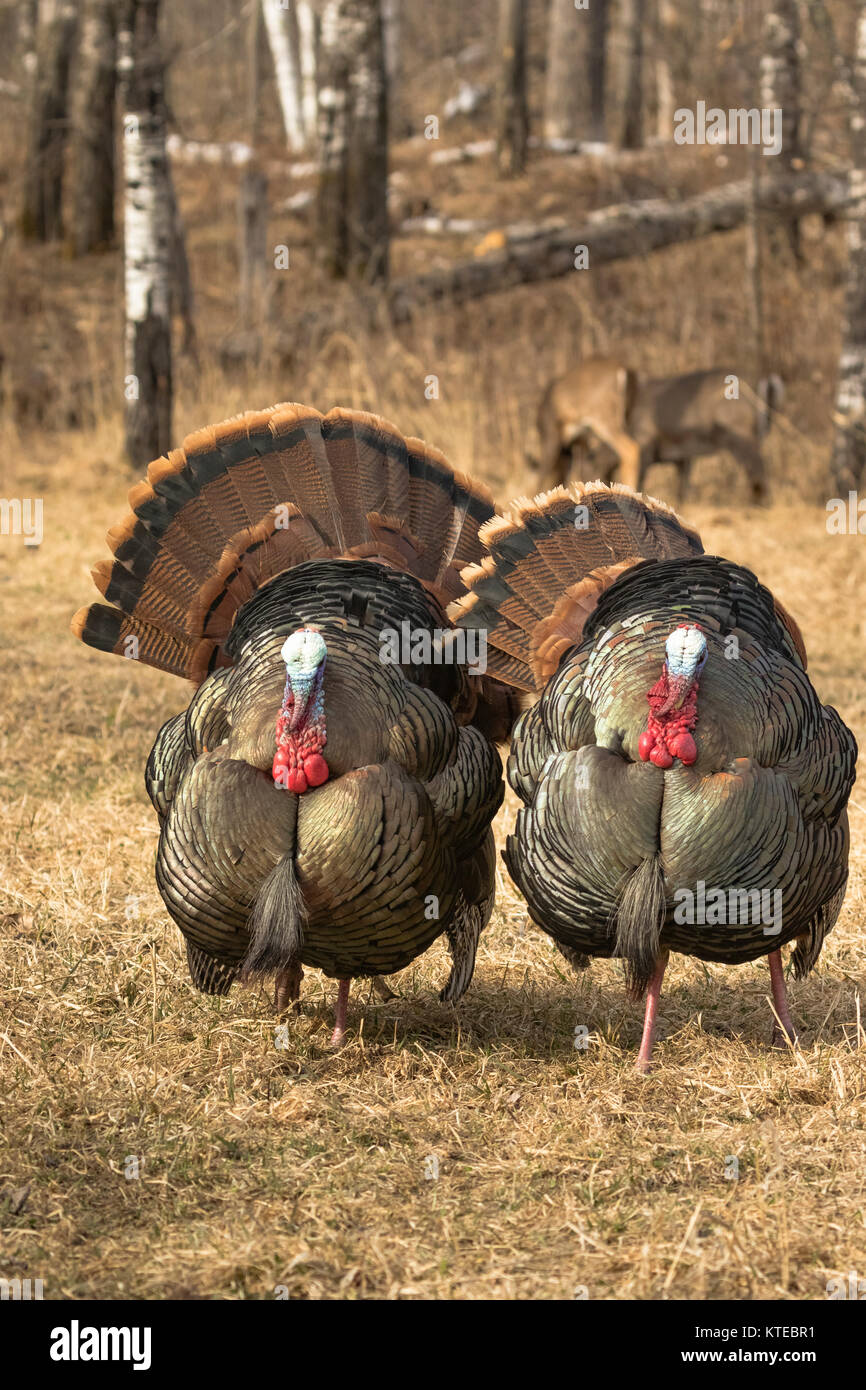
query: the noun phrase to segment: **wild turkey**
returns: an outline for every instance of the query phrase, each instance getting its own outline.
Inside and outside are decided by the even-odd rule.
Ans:
[[[492,910],[495,860],[490,824],[504,796],[500,758],[486,735],[506,736],[512,695],[454,662],[453,634],[443,606],[464,592],[460,569],[481,554],[477,527],[495,514],[487,490],[452,470],[440,454],[373,415],[336,409],[325,416],[302,406],[284,404],[203,430],[151,467],[129,496],[132,512],[108,537],[115,559],[97,566],[93,578],[108,602],[78,612],[72,630],[86,643],[186,677],[197,687],[188,708],[162,726],[148,760],[145,783],[162,825],[155,874],[165,905],[186,938],[190,974],[200,991],[223,995],[238,976],[277,975],[277,1007],[298,999],[304,963],[340,980],[334,1043],[343,1040],[350,978],[399,972],[445,931],[454,963],[441,998],[456,1001],[472,979],[477,939]],[[389,646],[396,633],[410,647]]]
[[[699,538],[667,506],[622,487],[594,483],[515,502],[509,517],[492,519],[480,532],[490,554],[463,574],[471,593],[450,610],[459,621],[488,632],[488,673],[542,697],[516,723],[506,775],[524,803],[503,855],[536,923],[551,935],[574,966],[583,968],[591,956],[624,956],[629,986],[636,997],[649,991],[638,1068],[648,1070],[657,1002],[669,950],[733,965],[768,954],[776,1015],[792,1042],[779,947],[794,940],[793,965],[798,979],[812,967],[844,901],[848,856],[847,801],[854,778],[856,742],[834,709],[821,705],[806,673],[806,655],[797,625],[748,569],[703,553]],[[780,898],[755,898],[755,892],[779,892]]]

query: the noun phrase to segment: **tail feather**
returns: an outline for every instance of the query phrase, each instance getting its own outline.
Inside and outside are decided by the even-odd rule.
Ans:
[[[237,417],[189,436],[182,446],[149,466],[146,480],[135,485],[128,496],[132,511],[108,533],[114,562],[98,565],[93,579],[106,601],[78,612],[72,630],[87,644],[136,659],[199,682],[208,671],[230,663],[224,645],[238,609],[267,579],[308,559],[368,557],[414,575],[444,604],[466,593],[460,570],[482,557],[478,528],[496,514],[487,489],[451,469],[442,455],[416,438],[404,439],[390,422],[362,412],[336,409],[324,416],[306,406],[285,404]]]
[[[533,499],[516,498],[507,515],[490,519],[479,533],[490,554],[480,562],[464,569],[462,576],[469,593],[452,604],[449,615],[459,625],[487,630],[489,675],[528,691],[543,689],[565,649],[579,642],[584,625],[602,594],[626,569],[647,559],[662,559],[703,553],[699,537],[662,503],[618,484],[610,488],[600,482],[556,488]]]
[[[644,992],[654,972],[659,952],[660,935],[664,925],[666,909],[663,874],[659,855],[652,855],[642,861],[629,877],[620,896],[617,912],[615,954],[625,958],[629,992],[638,997]]]

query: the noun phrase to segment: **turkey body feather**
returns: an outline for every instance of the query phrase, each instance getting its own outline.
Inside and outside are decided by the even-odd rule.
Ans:
[[[488,494],[420,441],[407,439],[378,417],[338,409],[325,416],[301,406],[279,406],[204,430],[148,469],[148,479],[129,494],[133,513],[108,534],[115,559],[93,573],[107,602],[79,612],[72,628],[86,643],[186,676],[197,686],[188,707],[160,729],[146,767],[146,786],[162,826],[155,873],[161,896],[185,938],[192,982],[207,992],[224,994],[238,975],[276,974],[297,984],[302,963],[342,979],[400,971],[444,932],[455,964],[442,996],[457,999],[471,979],[478,936],[492,909],[495,876],[491,823],[503,797],[501,762],[489,736],[505,735],[517,705],[507,687],[471,672],[452,656],[445,604],[465,592],[459,570],[482,554],[477,527],[495,514]],[[406,630],[413,638],[408,651],[386,645],[385,636]]]
[[[579,968],[593,956],[624,956],[632,989],[652,993],[640,1063],[648,1065],[655,1001],[669,950],[731,965],[778,953],[782,944],[796,942],[792,963],[799,977],[812,967],[844,901],[848,855],[847,804],[858,751],[853,737],[834,709],[821,704],[805,670],[805,650],[795,622],[749,570],[702,552],[699,540],[663,505],[626,490],[591,483],[525,501],[481,529],[490,555],[464,573],[470,592],[451,609],[459,621],[486,628],[491,646],[487,670],[540,697],[516,722],[506,775],[524,804],[503,854],[510,873],[526,898],[532,918]],[[786,1019],[780,969],[774,969],[774,996]]]

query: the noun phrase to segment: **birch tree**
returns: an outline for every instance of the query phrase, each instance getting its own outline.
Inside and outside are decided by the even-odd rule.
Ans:
[[[586,102],[582,68],[589,16],[586,12],[575,8],[574,0],[551,0],[548,23],[547,63],[543,130],[545,141],[576,140],[580,133],[580,121]]]
[[[119,28],[119,69],[123,98],[123,125],[125,345],[125,448],[131,463],[138,468],[170,449],[172,408],[171,275],[175,230],[167,157],[163,61],[159,43],[159,0],[125,0]]]
[[[273,61],[279,100],[288,148],[294,154],[305,147],[305,134],[303,117],[299,27],[295,7],[277,0],[261,0],[268,41]]]
[[[671,56],[678,33],[679,23],[679,12],[671,0],[656,0],[655,14],[654,57],[656,100],[656,134],[661,141],[670,141],[673,135],[675,103]]]
[[[297,13],[302,122],[308,146],[313,144],[316,138],[317,126],[317,71],[318,17],[311,0],[297,0]]]
[[[519,175],[525,169],[528,144],[529,126],[527,91],[527,58],[526,49],[527,7],[526,0],[500,0],[499,15],[499,64],[497,162],[500,174],[507,176]]]
[[[82,21],[74,123],[72,237],[75,254],[82,255],[108,247],[115,241],[115,110],[117,63],[116,44],[116,0],[87,0]]]
[[[772,159],[774,173],[789,173],[802,167],[802,91],[800,53],[800,22],[798,0],[773,0],[772,9],[765,15],[763,29],[763,50],[760,66],[760,94],[762,107],[781,111],[781,152]],[[801,252],[799,222],[789,224],[788,235],[795,254],[799,259]]]
[[[841,494],[859,487],[866,468],[866,120],[863,113],[866,108],[866,0],[860,0],[852,83],[855,100],[850,109],[850,136],[853,167],[850,174],[850,186],[855,202],[848,215],[848,265],[842,341],[835,406],[835,434],[831,458],[832,486]]]
[[[333,276],[376,283],[388,279],[389,231],[387,204],[388,136],[388,107],[381,0],[328,0],[322,15],[319,61],[319,175],[316,212],[319,258]]]
[[[22,234],[40,241],[51,241],[62,237],[62,203],[64,160],[68,130],[69,79],[77,26],[77,10],[73,0],[40,0],[37,10],[35,49],[35,68],[31,81],[27,165],[23,206],[20,222]]]

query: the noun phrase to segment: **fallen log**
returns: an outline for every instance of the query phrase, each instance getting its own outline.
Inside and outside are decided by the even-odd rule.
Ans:
[[[521,236],[483,257],[460,261],[445,269],[391,283],[386,297],[391,318],[397,323],[408,321],[419,308],[438,302],[460,304],[485,295],[574,273],[577,247],[586,247],[589,269],[619,259],[647,255],[656,250],[737,228],[745,222],[751,191],[751,181],[742,179],[678,201],[652,199],[605,207],[589,213],[583,223],[557,230],[539,230],[538,236]],[[784,220],[799,219],[808,214],[839,215],[853,202],[847,176],[823,172],[809,172],[765,180],[759,196],[760,210]]]

